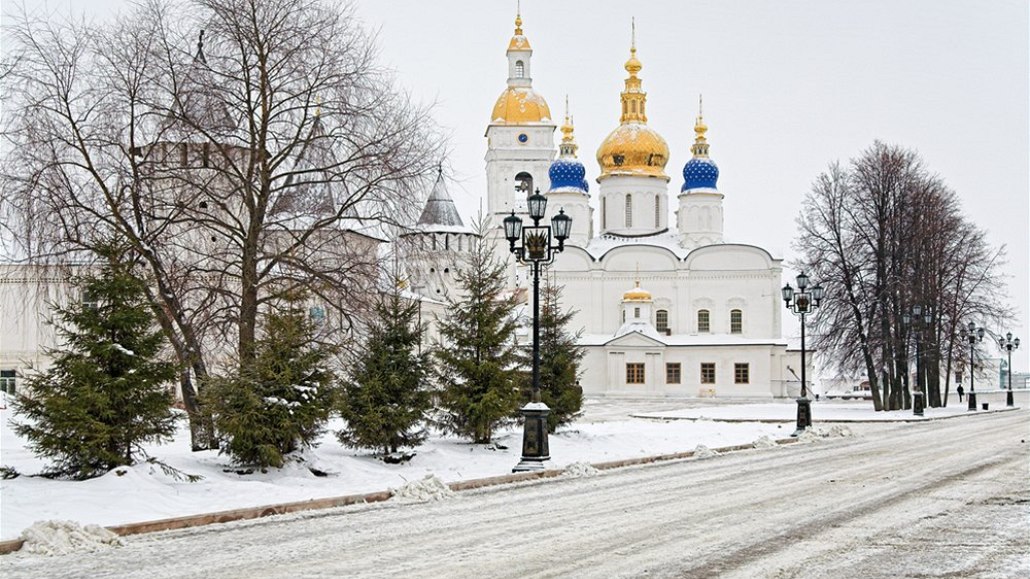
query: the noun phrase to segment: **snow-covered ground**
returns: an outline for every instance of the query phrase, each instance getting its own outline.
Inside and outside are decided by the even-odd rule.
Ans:
[[[1024,579],[1030,575],[1030,504],[1028,410],[970,413],[959,418],[915,423],[870,423],[816,426],[820,430],[852,430],[852,436],[807,437],[801,443],[593,472],[581,467],[576,474],[450,493],[429,478],[403,500],[309,511],[187,529],[112,538],[96,529],[81,529],[59,524],[39,525],[33,530],[49,539],[74,538],[87,544],[62,555],[64,541],[49,540],[42,551],[30,548],[0,558],[4,579],[115,577],[122,579],[350,577],[354,578],[525,577],[627,578],[632,577],[716,577],[729,579],[959,577]]]
[[[0,411],[2,438],[0,465],[16,470],[22,476],[0,481],[0,540],[13,539],[36,521],[63,520],[107,526],[240,508],[386,490],[433,475],[446,482],[504,475],[518,462],[522,432],[511,428],[496,435],[494,446],[474,445],[452,437],[432,436],[418,451],[414,459],[403,465],[388,465],[364,452],[343,447],[327,432],[320,445],[280,470],[247,473],[213,451],[191,453],[186,423],[181,424],[174,443],[147,448],[152,456],[185,473],[203,476],[203,480],[192,483],[177,480],[155,465],[145,463],[118,469],[90,481],[63,481],[34,477],[46,464],[32,455],[10,428],[11,407]],[[791,401],[757,404],[724,404],[693,400],[614,400],[588,401],[584,418],[550,438],[551,468],[562,468],[575,463],[591,463],[693,450],[700,445],[710,448],[750,443],[762,437],[785,438],[793,431],[794,405]],[[815,421],[911,419],[911,412],[874,413],[869,402],[813,404]],[[960,407],[927,410],[928,418],[965,412]],[[757,422],[725,422],[721,420],[753,420]],[[330,430],[341,427],[338,422],[330,424]],[[312,470],[328,474],[317,477]],[[694,419],[665,420],[661,417]],[[783,420],[778,423],[756,421]]]

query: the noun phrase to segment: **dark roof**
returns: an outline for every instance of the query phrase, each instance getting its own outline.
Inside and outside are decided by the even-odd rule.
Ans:
[[[463,227],[464,224],[451,197],[447,192],[441,170],[436,181],[417,224],[425,226],[438,226]]]

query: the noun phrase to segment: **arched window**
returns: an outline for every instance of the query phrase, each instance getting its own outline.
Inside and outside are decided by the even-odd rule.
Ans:
[[[697,324],[699,333],[706,333],[710,332],[710,311],[706,309],[702,309],[697,311]]]
[[[632,196],[628,193],[625,198],[625,225],[627,228],[632,227]]]
[[[527,197],[533,193],[533,178],[528,172],[520,172],[515,177],[516,191],[521,193]]]
[[[738,309],[733,309],[730,313],[730,334],[742,334],[742,311]]]
[[[634,310],[634,317],[635,319],[639,319],[640,317],[640,309],[639,307],[635,307]]]
[[[665,332],[669,330],[668,321],[668,311],[663,309],[656,311],[656,329],[660,332]]]
[[[601,229],[604,230],[606,229],[606,198],[601,198]]]
[[[525,74],[524,65],[523,61],[520,60],[515,62],[515,78],[523,78]]]
[[[660,225],[661,196],[656,194],[655,199],[654,227],[657,229]]]

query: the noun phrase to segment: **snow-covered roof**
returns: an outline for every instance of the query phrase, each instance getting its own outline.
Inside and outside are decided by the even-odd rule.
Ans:
[[[584,188],[580,186],[564,186],[560,187],[556,187],[552,188],[548,191],[548,195],[558,193],[574,193],[586,196],[588,196],[588,194]]]
[[[625,324],[615,335],[609,334],[583,334],[578,342],[582,346],[602,346],[634,331],[668,346],[683,346],[698,347],[713,346],[717,347],[734,346],[751,346],[768,345],[787,346],[788,341],[784,339],[772,338],[746,338],[738,335],[716,334],[693,335],[689,334],[681,334],[665,335],[657,332],[649,333],[635,329],[623,333],[623,329],[631,324]],[[645,324],[653,330],[650,324]]]
[[[442,233],[465,234],[475,235],[475,233],[470,227],[463,225],[458,226],[446,225],[418,224],[401,234],[406,235],[417,233]]]
[[[652,246],[669,250],[679,259],[684,259],[690,251],[679,245],[679,232],[666,231],[657,234],[637,237],[631,237],[607,234],[592,238],[585,249],[595,259],[599,259],[605,254],[615,248],[629,246]]]
[[[695,188],[683,189],[682,188],[681,193],[685,194],[700,193],[721,194],[721,192],[715,188],[707,187],[693,187]]]
[[[638,333],[656,340],[661,340],[660,335],[653,325],[648,322],[643,320],[636,319],[625,323],[617,330],[613,338],[611,337],[608,339],[618,338],[631,333]]]

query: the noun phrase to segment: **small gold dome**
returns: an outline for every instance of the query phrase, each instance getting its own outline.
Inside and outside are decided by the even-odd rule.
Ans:
[[[515,27],[514,34],[509,44],[508,51],[529,51],[531,48],[528,40],[521,29],[522,21],[520,14],[517,14],[515,22]]]
[[[623,302],[652,302],[652,297],[651,293],[645,290],[640,287],[640,282],[636,280],[634,288],[624,293],[623,298]]]
[[[502,93],[497,100],[491,116],[491,124],[517,124],[551,122],[551,114],[545,99],[528,87],[508,87]]]
[[[636,122],[627,122],[616,127],[601,144],[597,152],[597,160],[601,168],[601,178],[612,175],[643,175],[669,179],[664,170],[669,158],[669,148],[664,138],[644,123]]]
[[[642,70],[642,63],[637,59],[636,55],[636,51],[635,47],[631,49],[631,55],[629,60],[625,64],[625,68],[631,75],[635,75]]]

